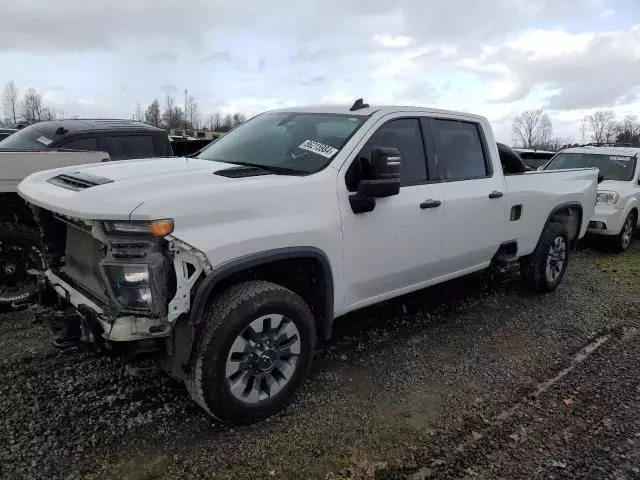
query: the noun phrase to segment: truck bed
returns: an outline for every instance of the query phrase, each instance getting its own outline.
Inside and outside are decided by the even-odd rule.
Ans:
[[[582,238],[586,232],[588,221],[594,213],[598,173],[598,169],[569,169],[571,170],[533,171],[522,174],[505,176],[506,194],[507,201],[505,238],[517,241],[518,247],[518,256],[527,255],[535,249],[539,235],[553,210],[562,205],[566,206],[571,204],[582,205],[582,218],[577,219],[578,238]],[[523,208],[519,220],[511,221],[511,210],[519,205]],[[594,198],[593,204],[585,202],[585,198]]]

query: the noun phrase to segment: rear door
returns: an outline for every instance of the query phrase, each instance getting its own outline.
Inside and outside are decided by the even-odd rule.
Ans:
[[[487,142],[481,125],[475,122],[444,118],[426,118],[422,120],[429,162],[430,177],[444,185],[441,261],[441,267],[445,275],[480,266],[490,262],[500,246],[505,213],[505,190],[504,177],[493,169]]]

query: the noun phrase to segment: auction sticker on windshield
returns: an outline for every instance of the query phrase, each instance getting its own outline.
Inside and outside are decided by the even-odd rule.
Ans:
[[[613,161],[623,161],[625,162],[630,161],[630,157],[622,156],[610,156],[610,160]]]
[[[44,136],[42,136],[38,138],[37,141],[45,145],[48,145],[54,141]]]
[[[324,144],[313,140],[305,140],[298,148],[306,150],[317,154],[327,158],[332,158],[339,150],[329,145]]]

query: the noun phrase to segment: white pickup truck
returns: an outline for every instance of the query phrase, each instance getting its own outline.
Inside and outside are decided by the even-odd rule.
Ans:
[[[195,158],[142,161],[68,168],[33,174],[20,184],[18,193],[37,209],[49,264],[45,275],[62,302],[78,310],[80,338],[113,351],[160,350],[166,370],[176,378],[184,379],[192,398],[210,414],[229,423],[249,423],[266,417],[283,408],[310,370],[317,338],[329,338],[334,319],[353,310],[489,267],[494,262],[520,261],[523,280],[531,289],[544,292],[556,289],[566,271],[571,244],[584,235],[596,204],[597,169],[579,169],[504,176],[491,127],[483,116],[411,107],[372,108],[358,100],[352,107],[312,107],[278,110],[259,115],[210,145]]]

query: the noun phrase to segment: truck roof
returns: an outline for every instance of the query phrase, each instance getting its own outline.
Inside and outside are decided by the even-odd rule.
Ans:
[[[291,107],[271,110],[271,112],[298,112],[313,113],[342,114],[360,116],[370,116],[376,113],[382,115],[407,112],[424,113],[432,114],[462,116],[478,121],[485,120],[485,117],[469,113],[430,108],[426,107],[406,106],[367,106],[353,110],[351,105],[311,105],[305,106]]]
[[[640,156],[640,148],[608,146],[581,146],[579,147],[572,147],[562,150],[563,153],[587,153],[607,155],[615,156],[616,155],[633,157],[634,156]]]

